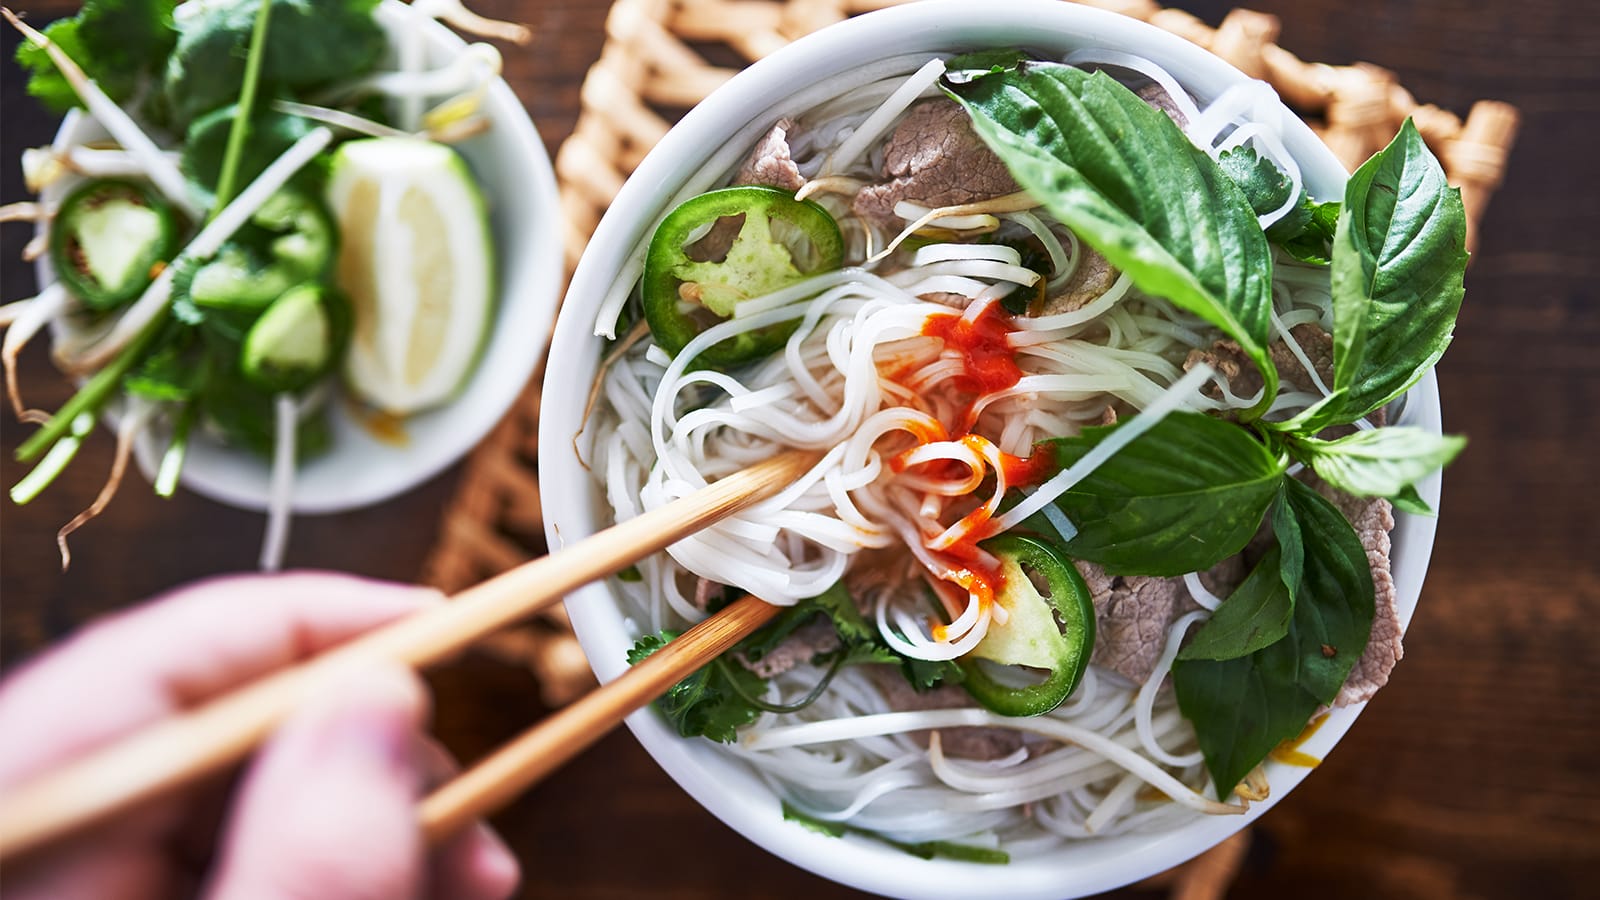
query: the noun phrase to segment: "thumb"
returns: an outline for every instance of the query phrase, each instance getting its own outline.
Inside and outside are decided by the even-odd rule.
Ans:
[[[210,896],[223,900],[268,897],[346,900],[417,897],[424,882],[422,841],[415,812],[422,777],[417,754],[426,701],[416,675],[400,667],[386,664],[344,671],[282,726],[250,768],[233,809]]]

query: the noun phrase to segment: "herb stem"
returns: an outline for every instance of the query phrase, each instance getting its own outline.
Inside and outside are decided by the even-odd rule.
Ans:
[[[242,85],[234,120],[231,125],[217,185],[216,196],[210,211],[213,216],[233,198],[243,147],[249,132],[272,4],[272,0],[261,0],[254,22]]]
[[[78,416],[85,413],[96,414],[116,392],[126,374],[145,356],[145,352],[163,331],[168,319],[169,310],[163,307],[144,327],[124,350],[108,364],[93,375],[50,419],[47,423],[19,446],[14,457],[21,462],[31,462],[70,431]]]
[[[192,400],[183,406],[174,425],[172,438],[159,464],[154,484],[154,493],[163,498],[170,498],[175,494],[181,472],[185,461],[190,432],[197,413],[197,402]]]
[[[791,704],[773,704],[747,693],[736,679],[729,677],[726,681],[742,699],[755,708],[771,713],[782,714],[797,712],[814,703],[826,689],[840,669],[847,654],[842,648],[834,658],[829,668],[818,683],[806,696]],[[719,657],[713,663],[719,666],[728,666],[726,660]]]
[[[24,505],[36,497],[63,471],[73,458],[93,426],[95,418],[92,413],[85,412],[74,417],[70,425],[69,433],[57,440],[39,464],[10,489],[10,498],[17,505]]]

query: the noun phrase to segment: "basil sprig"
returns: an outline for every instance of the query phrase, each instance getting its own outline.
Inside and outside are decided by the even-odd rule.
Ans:
[[[1113,79],[1050,63],[1015,62],[1003,54],[947,76],[945,90],[967,107],[976,130],[1021,184],[1082,239],[1131,276],[1137,286],[1206,318],[1238,342],[1266,377],[1266,393],[1247,421],[1275,398],[1277,378],[1265,351],[1270,335],[1271,238],[1292,256],[1331,267],[1334,325],[1334,375],[1331,395],[1292,420],[1243,426],[1191,413],[1171,414],[1131,442],[1054,502],[1082,528],[1066,549],[1117,574],[1171,576],[1205,569],[1239,551],[1269,517],[1273,545],[1246,579],[1193,636],[1172,668],[1179,707],[1192,724],[1219,795],[1224,796],[1279,743],[1300,733],[1315,710],[1333,701],[1367,645],[1375,612],[1375,587],[1361,542],[1338,508],[1286,473],[1289,459],[1299,459],[1335,488],[1360,496],[1385,496],[1405,510],[1427,511],[1414,485],[1458,454],[1465,441],[1408,428],[1380,428],[1330,440],[1317,436],[1325,428],[1362,419],[1403,393],[1435,363],[1449,341],[1463,292],[1465,219],[1459,196],[1409,121],[1392,143],[1350,177],[1342,203],[1319,203],[1303,196],[1278,232],[1264,236],[1255,215],[1284,205],[1291,185],[1253,152],[1230,155],[1221,168],[1167,119]],[[1121,424],[1039,444],[1063,469],[1082,457]]]
[[[1272,254],[1249,201],[1237,185],[1167,117],[1108,76],[1054,63],[1021,62],[1007,68],[1002,61],[985,69],[959,71],[946,79],[945,90],[969,110],[976,133],[1003,159],[1014,178],[1060,220],[1146,292],[1163,297],[1210,322],[1232,337],[1261,371],[1266,388],[1251,416],[1265,412],[1277,392],[1278,376],[1266,349],[1270,336]]]
[[[1286,464],[1247,431],[1222,420],[1190,412],[1173,412],[1106,461],[1054,502],[1073,522],[1088,523],[1064,548],[1071,557],[1098,563],[1110,573],[1173,576],[1206,569],[1239,552],[1255,532],[1279,489]],[[1059,468],[1069,467],[1120,426],[1087,429],[1077,437],[1041,442],[1033,452],[1051,452]]]

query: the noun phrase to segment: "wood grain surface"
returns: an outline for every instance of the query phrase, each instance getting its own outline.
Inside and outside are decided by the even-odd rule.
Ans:
[[[1463,113],[1476,98],[1504,99],[1521,107],[1524,125],[1504,183],[1485,220],[1455,344],[1438,367],[1447,429],[1470,435],[1471,446],[1448,473],[1432,569],[1396,676],[1318,773],[1263,820],[1234,896],[1241,898],[1585,897],[1600,886],[1600,769],[1592,760],[1600,735],[1600,499],[1592,469],[1600,442],[1600,254],[1600,176],[1593,160],[1600,137],[1600,7],[1566,0],[1263,0],[1252,5],[1284,19],[1282,44],[1304,58],[1337,63],[1366,60],[1392,69],[1417,98]],[[528,897],[829,897],[854,895],[764,854],[701,810],[623,733],[608,738],[495,820],[526,866]],[[61,482],[28,508],[0,511],[0,658],[7,670],[85,621],[195,577],[252,566],[263,520],[186,494],[162,502],[132,478],[106,515],[76,536],[77,566],[59,573],[53,531],[92,499],[108,466],[110,439],[99,433]],[[527,50],[507,52],[507,74],[553,152],[575,123],[582,72],[600,51],[607,3],[584,0],[498,0],[474,4],[484,12],[527,21],[538,36]],[[397,500],[357,513],[297,519],[288,558],[294,566],[343,568],[375,577],[413,580],[453,481],[448,473]],[[434,674],[437,734],[462,758],[477,758],[542,714],[527,674],[475,655]],[[19,151],[48,141],[55,123],[24,96],[16,67],[0,69],[0,200],[20,200]],[[38,347],[26,356],[22,384],[32,404],[51,408],[69,395]],[[15,260],[28,229],[0,228],[4,300],[31,294],[32,271]],[[0,416],[0,478],[9,484],[22,474],[9,455],[28,429]],[[72,9],[73,3],[25,3],[37,23]],[[1229,4],[1195,0],[1186,7],[1215,25]]]

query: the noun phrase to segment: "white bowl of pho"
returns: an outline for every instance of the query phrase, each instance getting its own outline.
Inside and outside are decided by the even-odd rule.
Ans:
[[[1184,862],[1243,827],[1295,787],[1345,732],[1393,667],[1427,567],[1436,519],[1438,475],[1461,442],[1441,436],[1432,364],[1448,338],[1460,297],[1462,210],[1412,129],[1353,178],[1270,91],[1199,48],[1137,21],[1065,3],[925,3],[862,16],[803,39],[749,68],[685,117],[644,161],[608,211],[578,269],[556,331],[541,421],[541,472],[553,548],[794,447],[822,454],[814,469],[781,494],[569,599],[570,618],[602,681],[744,592],[792,609],[628,723],[655,759],[706,808],[762,847],[816,873],[870,892],[911,897],[1055,897],[1097,894]]]

